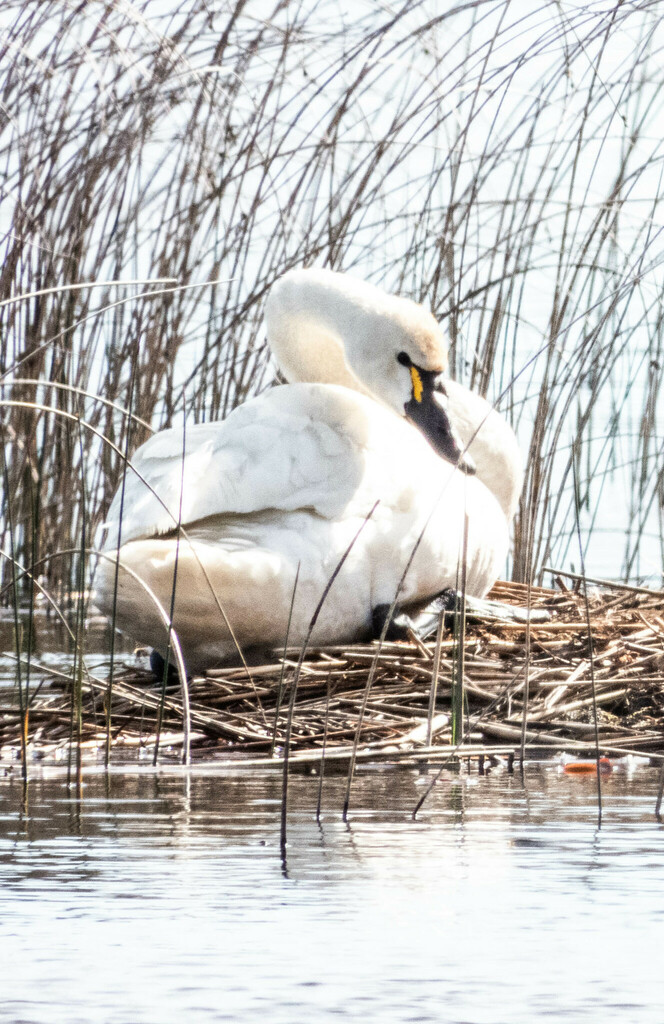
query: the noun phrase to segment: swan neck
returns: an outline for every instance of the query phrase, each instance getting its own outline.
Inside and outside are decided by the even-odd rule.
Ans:
[[[289,382],[315,382],[340,384],[366,394],[372,394],[353,370],[349,356],[353,348],[362,348],[364,339],[377,328],[375,311],[367,309],[348,281],[339,282],[340,275],[322,271],[307,271],[288,274],[273,286],[268,299],[265,316],[268,341],[280,370]]]

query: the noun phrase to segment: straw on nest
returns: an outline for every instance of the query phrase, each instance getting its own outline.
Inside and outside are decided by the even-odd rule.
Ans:
[[[532,587],[530,605],[550,609],[552,620],[531,625],[528,645],[526,625],[506,622],[467,624],[463,646],[465,705],[462,740],[463,752],[509,750],[520,743],[526,682],[528,695],[526,742],[529,748],[591,752],[594,742],[592,681],[594,676],[600,747],[609,754],[644,753],[656,756],[664,747],[664,594],[623,591],[589,597],[592,651],[587,628],[585,599],[559,581],[560,591]],[[396,642],[356,644],[312,649],[301,665],[291,727],[291,748],[299,759],[318,758],[324,745],[328,756],[347,756],[359,725],[359,740],[365,757],[400,759],[430,757],[450,751],[450,690],[460,662],[460,640],[447,633],[438,642]],[[105,745],[109,720],[113,748],[153,748],[158,734],[162,753],[183,744],[183,713],[180,692],[169,687],[164,695],[149,672],[126,669],[117,673],[109,689],[108,681],[88,675],[81,680],[80,716],[72,730],[74,681],[51,673],[30,703],[27,741],[42,754],[68,749],[74,734],[77,745],[94,749]],[[191,745],[197,756],[279,755],[285,736],[288,703],[299,652],[292,650],[266,664],[215,669],[189,682]],[[16,707],[5,706],[0,712],[0,748],[20,746],[21,716]],[[494,588],[491,597],[524,606],[528,592],[523,585],[500,582]],[[377,662],[370,693],[365,692],[372,663]],[[431,688],[437,674],[436,706],[430,706]]]

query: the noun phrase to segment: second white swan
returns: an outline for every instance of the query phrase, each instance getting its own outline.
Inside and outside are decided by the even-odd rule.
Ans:
[[[511,427],[480,397],[441,376],[448,362],[444,335],[436,320],[420,306],[346,275],[320,270],[300,270],[288,273],[272,287],[266,307],[267,338],[282,372],[291,383],[274,388],[236,408],[224,421],[188,427],[185,434],[175,429],[159,432],[137,451],[110,508],[97,582],[97,603],[109,616],[115,606],[116,626],[164,654],[168,638],[161,616],[136,577],[143,580],[169,613],[176,579],[173,624],[191,673],[234,656],[240,648],[283,645],[293,597],[290,643],[302,643],[322,593],[345,551],[351,549],[324,602],[311,642],[346,642],[369,634],[375,608],[392,602],[409,559],[413,557],[397,600],[407,609],[456,584],[466,513],[468,517],[467,593],[482,597],[496,578],[507,554],[509,526],[522,484],[521,459]],[[114,599],[117,554],[121,565]]]

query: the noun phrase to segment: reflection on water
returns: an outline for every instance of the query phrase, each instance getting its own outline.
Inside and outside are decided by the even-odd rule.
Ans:
[[[280,781],[277,773],[224,773],[206,768],[88,776],[81,802],[70,797],[61,776],[45,774],[31,783],[24,814],[20,779],[0,779],[0,962],[3,966],[0,1020],[47,1022],[271,1021],[289,1023],[343,1018],[364,1021],[522,1022],[549,1016],[578,1021],[661,1021],[661,938],[664,925],[664,834],[652,816],[658,780],[651,768],[605,780],[605,826],[597,832],[593,779],[563,777],[552,764],[529,769],[524,789],[518,777],[445,775],[419,822],[409,817],[424,780],[415,771],[365,771],[358,776],[350,826],[339,821],[345,779],[326,779],[326,812],[319,828],[314,819],[318,779],[298,774],[292,780],[287,871],[278,853]]]
[[[27,609],[21,609],[18,620],[19,648],[21,658],[22,674],[21,683],[25,684],[29,658],[31,686],[32,690],[54,670],[71,676],[74,661],[76,621],[73,617],[76,610],[74,606],[70,620],[61,621],[54,615],[48,616],[40,609],[31,620]],[[16,626],[11,609],[0,609],[0,691],[4,690],[3,699],[7,699],[12,689],[16,691],[13,697],[18,698],[17,681],[17,657]],[[84,642],[84,659],[87,672],[105,674],[108,670],[112,632],[106,619],[100,616],[87,618]],[[146,667],[148,663],[146,652],[134,657],[134,642],[116,632],[114,640],[115,655],[124,665]]]

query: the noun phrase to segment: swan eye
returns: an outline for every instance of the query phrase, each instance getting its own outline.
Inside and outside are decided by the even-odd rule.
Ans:
[[[397,361],[402,365],[409,367],[413,366],[410,357],[403,351],[397,354]]]

